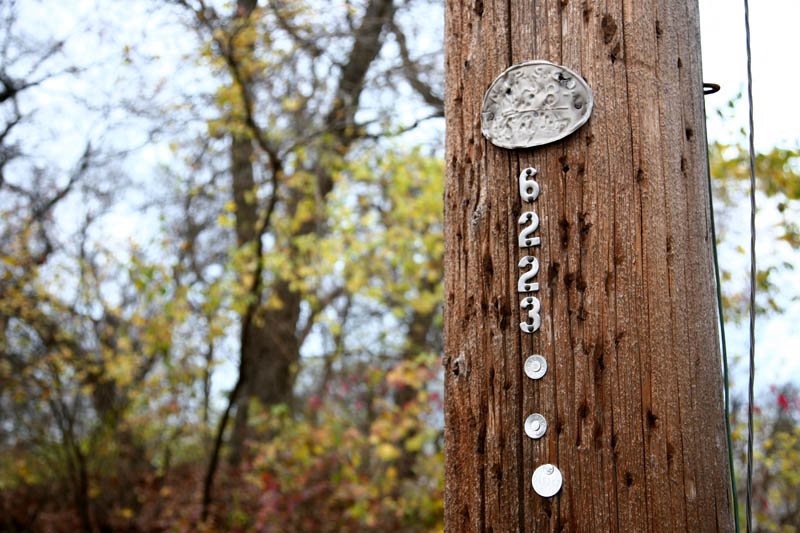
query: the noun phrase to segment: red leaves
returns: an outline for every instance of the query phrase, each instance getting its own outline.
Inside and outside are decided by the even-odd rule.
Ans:
[[[316,395],[312,395],[309,399],[309,408],[313,411],[317,411],[322,406],[322,402],[319,396],[315,394]]]
[[[778,395],[778,403],[781,408],[785,411],[788,411],[790,407],[789,401],[787,399],[785,394],[782,393]]]

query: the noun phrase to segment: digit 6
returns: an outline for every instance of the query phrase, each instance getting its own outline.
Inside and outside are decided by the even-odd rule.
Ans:
[[[525,202],[530,202],[537,199],[540,191],[540,187],[534,178],[537,172],[535,168],[529,167],[522,171],[519,177],[519,189],[520,195]]]

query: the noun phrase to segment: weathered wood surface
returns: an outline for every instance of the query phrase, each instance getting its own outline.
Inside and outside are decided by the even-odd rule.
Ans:
[[[446,118],[447,122],[445,359],[446,427],[445,521],[447,531],[622,531],[732,531],[732,523],[712,268],[697,1],[652,0],[446,0]],[[480,135],[480,105],[485,89],[506,67],[531,59],[544,59],[570,67],[588,80],[596,100],[591,121],[565,140],[525,151],[496,148]],[[520,332],[519,258],[531,253],[539,259],[543,326],[533,335]],[[533,205],[540,218],[541,247],[518,249],[518,218],[523,209],[516,178],[527,165],[537,168],[541,194]],[[558,496],[546,500],[534,494],[530,478],[537,465],[554,462],[564,474],[564,487]],[[524,435],[523,420],[532,412],[542,413],[550,423],[546,435],[536,442]],[[548,374],[537,382],[523,375],[523,361],[535,352],[548,359]]]

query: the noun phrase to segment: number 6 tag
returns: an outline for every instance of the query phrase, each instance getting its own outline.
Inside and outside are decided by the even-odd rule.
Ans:
[[[537,173],[536,169],[532,167],[528,167],[522,171],[519,177],[519,189],[520,195],[525,202],[530,202],[537,199],[540,191],[540,187],[535,179]]]

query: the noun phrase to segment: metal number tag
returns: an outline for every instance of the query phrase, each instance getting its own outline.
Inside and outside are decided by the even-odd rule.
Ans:
[[[518,223],[523,224],[530,222],[529,226],[525,227],[519,235],[519,247],[523,248],[540,245],[541,239],[538,237],[528,238],[532,233],[538,229],[539,223],[539,218],[537,214],[531,210],[522,214],[519,219]]]
[[[540,301],[535,297],[530,296],[523,299],[520,305],[522,309],[532,308],[527,313],[528,317],[534,322],[531,324],[524,322],[520,323],[520,327],[523,332],[529,333],[533,333],[539,329],[541,325],[541,318],[539,312],[541,308]]]
[[[537,171],[534,167],[528,167],[522,171],[519,177],[519,189],[520,195],[525,202],[531,202],[537,199],[540,191],[539,185],[535,178]]]
[[[531,269],[520,277],[518,283],[518,292],[524,292],[537,291],[539,290],[539,286],[538,282],[531,282],[530,280],[537,275],[539,268],[539,262],[534,256],[525,256],[520,261],[518,265],[521,269],[531,265]]]

